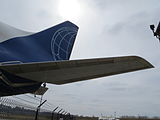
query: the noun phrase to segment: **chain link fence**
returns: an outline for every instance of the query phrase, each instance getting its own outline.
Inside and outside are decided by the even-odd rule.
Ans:
[[[51,104],[47,103],[45,105],[45,109],[44,107],[39,110],[36,118],[36,113],[38,108],[39,102],[32,102],[27,99],[20,97],[15,96],[10,98],[5,97],[1,97],[0,100],[0,120],[75,120],[75,118],[74,116],[69,114],[65,114],[65,115],[60,113],[54,112],[51,109],[52,108]],[[36,100],[36,99],[39,100],[39,98],[37,98],[31,97]],[[27,96],[30,97],[32,96]],[[49,109],[50,108],[50,111]]]

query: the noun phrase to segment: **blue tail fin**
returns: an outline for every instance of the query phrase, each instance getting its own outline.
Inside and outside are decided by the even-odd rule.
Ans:
[[[27,36],[23,37],[18,37],[7,40],[1,43],[0,44],[0,62],[4,62],[17,61],[25,63],[32,62],[41,62],[50,61],[67,60],[69,59],[76,36],[77,35],[78,27],[72,23],[68,21],[67,21],[63,23],[62,23],[43,31]]]

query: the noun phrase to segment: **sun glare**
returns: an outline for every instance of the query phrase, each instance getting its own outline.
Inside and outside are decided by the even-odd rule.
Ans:
[[[78,19],[78,18],[80,15],[80,5],[77,0],[59,0],[58,13],[59,11],[60,16],[64,19],[70,20],[77,19]]]

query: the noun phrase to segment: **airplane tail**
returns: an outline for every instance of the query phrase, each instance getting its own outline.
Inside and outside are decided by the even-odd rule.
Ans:
[[[78,28],[76,25],[68,21],[62,23],[45,30],[34,34],[22,37],[15,37],[0,43],[0,55],[1,57],[0,62],[9,63],[13,63],[13,64],[18,62],[23,63],[36,62],[55,61],[67,60],[71,57],[70,56],[73,46],[74,42],[77,34]]]

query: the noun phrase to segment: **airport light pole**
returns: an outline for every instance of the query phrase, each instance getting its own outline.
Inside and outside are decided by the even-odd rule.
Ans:
[[[150,25],[150,29],[152,30],[154,36],[158,39],[159,39],[160,42],[160,21],[157,27],[155,32],[155,28],[154,24]]]

